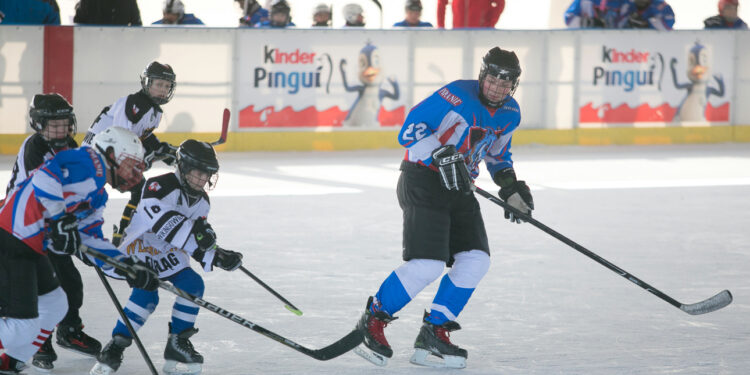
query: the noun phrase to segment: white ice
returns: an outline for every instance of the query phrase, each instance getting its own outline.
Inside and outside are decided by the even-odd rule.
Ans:
[[[502,209],[479,196],[492,250],[493,265],[458,320],[463,329],[452,334],[453,341],[469,350],[466,370],[439,370],[416,367],[408,362],[424,308],[428,308],[438,283],[431,285],[398,314],[399,318],[385,330],[395,354],[386,368],[378,368],[351,353],[326,362],[313,360],[261,335],[203,309],[197,320],[198,334],[191,340],[205,357],[204,374],[668,374],[747,374],[750,364],[750,148],[747,143],[718,145],[571,147],[526,146],[513,148],[517,174],[533,187],[537,219],[683,303],[694,303],[729,288],[736,300],[723,310],[692,317],[631,283],[529,224],[517,225],[503,220]],[[217,231],[222,246],[244,252],[244,265],[303,311],[302,318],[283,309],[284,305],[242,273],[218,271],[206,275],[205,299],[309,348],[322,348],[350,331],[381,281],[401,262],[401,213],[394,193],[402,150],[350,152],[220,153],[221,169],[218,188],[211,193],[213,206],[209,219]],[[78,263],[84,279],[86,296],[82,313],[87,332],[106,344],[118,315],[92,269]],[[159,371],[174,296],[161,290],[161,304],[139,333]],[[57,348],[56,374],[83,374],[95,362]],[[125,353],[125,361],[117,375],[149,373],[134,344]],[[114,193],[106,213],[107,231],[119,220],[125,197]],[[7,181],[13,157],[0,157],[0,180]],[[124,304],[129,292],[124,282],[111,281]],[[484,171],[477,184],[493,192],[495,187]],[[150,175],[167,171],[155,168]]]

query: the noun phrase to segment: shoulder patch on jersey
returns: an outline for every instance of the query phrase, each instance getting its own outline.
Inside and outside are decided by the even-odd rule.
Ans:
[[[180,188],[180,185],[178,180],[174,173],[169,173],[151,178],[146,181],[146,188],[143,193],[143,198],[152,198],[161,199],[168,195],[173,191]]]
[[[129,95],[126,100],[125,108],[126,116],[133,124],[137,123],[153,108],[154,111],[161,111],[160,107],[154,103],[145,95],[139,91],[138,93]]]
[[[454,106],[459,106],[462,102],[462,100],[457,96],[453,94],[446,87],[442,87],[438,92],[439,95]]]
[[[161,187],[158,181],[154,181],[148,184],[148,190],[155,192],[156,192],[161,189]]]

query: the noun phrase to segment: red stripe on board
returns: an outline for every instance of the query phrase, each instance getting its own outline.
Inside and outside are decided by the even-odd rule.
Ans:
[[[43,86],[43,93],[49,93],[56,92],[63,96],[72,104],[73,102],[72,92],[73,86],[73,59],[74,29],[70,26],[44,26],[44,53]]]

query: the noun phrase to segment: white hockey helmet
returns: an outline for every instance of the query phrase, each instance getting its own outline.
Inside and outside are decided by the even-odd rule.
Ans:
[[[165,0],[162,8],[164,13],[179,14],[180,16],[184,15],[185,11],[184,5],[181,0]]]
[[[350,24],[354,24],[358,22],[358,16],[363,14],[364,10],[359,4],[354,3],[350,3],[343,7],[343,14],[346,22]]]
[[[93,136],[92,143],[93,148],[105,157],[110,168],[111,176],[110,184],[116,189],[122,192],[129,190],[140,182],[143,178],[143,170],[145,169],[144,158],[145,151],[139,138],[132,132],[124,128],[116,126],[112,126]],[[111,150],[114,155],[109,155]]]

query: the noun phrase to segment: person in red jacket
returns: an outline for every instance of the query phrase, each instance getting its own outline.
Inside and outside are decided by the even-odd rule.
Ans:
[[[500,17],[505,7],[505,0],[452,0],[453,28],[494,28]],[[448,4],[449,0],[438,0],[437,15],[437,24],[438,28],[445,28],[445,11]]]

